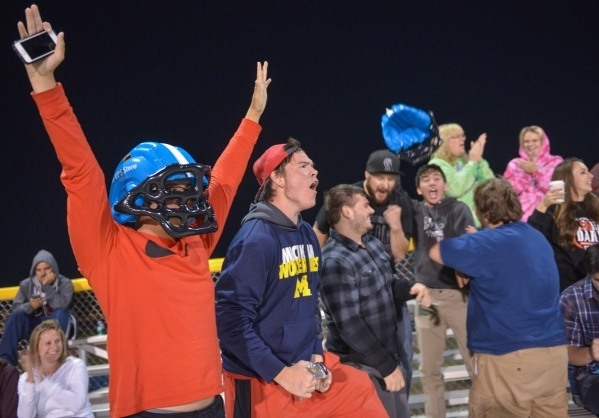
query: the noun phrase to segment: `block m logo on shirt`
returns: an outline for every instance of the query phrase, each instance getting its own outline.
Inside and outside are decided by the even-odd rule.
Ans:
[[[301,296],[312,296],[311,289],[310,291],[309,283],[307,279],[307,275],[302,275],[301,279],[297,279],[296,284],[296,289],[294,294],[294,298],[298,298]]]
[[[295,245],[293,246],[282,248],[282,262],[279,267],[279,279],[296,278],[296,286],[294,294],[294,298],[298,298],[302,296],[313,296],[309,284],[307,272],[318,272],[319,261],[319,257],[315,257],[312,245]],[[308,257],[305,256],[307,252]]]

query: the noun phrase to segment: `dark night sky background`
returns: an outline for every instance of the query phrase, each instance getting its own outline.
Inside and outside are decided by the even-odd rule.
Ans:
[[[552,142],[552,154],[582,157],[590,167],[598,161],[597,121],[599,114],[599,3],[595,1],[417,1],[328,2],[306,1],[83,1],[38,1],[43,17],[66,36],[66,60],[57,71],[57,79],[63,83],[71,103],[104,171],[109,179],[119,159],[136,144],[149,139],[184,146],[200,163],[213,164],[249,107],[257,61],[269,60],[272,80],[267,108],[261,120],[263,131],[250,164],[271,144],[284,142],[289,135],[299,139],[319,170],[319,207],[322,201],[322,192],[339,183],[361,179],[368,153],[384,147],[379,120],[387,107],[399,102],[435,112],[438,123],[460,122],[470,140],[487,131],[489,139],[484,155],[495,172],[502,173],[509,159],[517,156],[517,134],[524,125],[542,125]],[[24,69],[9,46],[17,38],[16,21],[24,19],[25,2],[10,0],[0,5],[0,60],[2,64],[0,130],[2,177],[0,286],[15,285],[28,274],[32,258],[41,247],[54,253],[64,275],[79,277],[66,230],[66,195],[59,180],[60,166],[29,94],[30,88]],[[223,256],[258,187],[249,167],[214,256]],[[403,185],[414,196],[413,177],[416,169],[403,164]],[[304,212],[304,218],[312,224],[317,208]]]

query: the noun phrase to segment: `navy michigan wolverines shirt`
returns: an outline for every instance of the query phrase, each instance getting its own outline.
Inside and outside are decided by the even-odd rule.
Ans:
[[[274,205],[262,202],[252,206],[249,214],[244,218],[242,227],[233,240],[226,255],[221,276],[216,286],[216,306],[218,335],[222,351],[224,369],[230,372],[252,377],[259,377],[268,382],[272,381],[284,367],[302,360],[310,361],[312,354],[323,354],[318,296],[321,252],[317,239],[310,225],[300,219],[296,225]]]

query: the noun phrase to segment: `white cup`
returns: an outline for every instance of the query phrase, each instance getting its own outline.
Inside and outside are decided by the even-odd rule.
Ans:
[[[554,180],[556,181],[551,181],[549,184],[549,190],[560,190],[561,192],[562,197],[556,200],[557,203],[564,203],[565,199],[565,184],[563,180]]]

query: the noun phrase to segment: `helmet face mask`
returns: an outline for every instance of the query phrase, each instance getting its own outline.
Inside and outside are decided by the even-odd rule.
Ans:
[[[214,232],[219,228],[212,206],[208,203],[208,189],[211,167],[197,164],[185,150],[167,144],[152,142],[146,142],[138,145],[119,163],[113,177],[109,195],[113,218],[121,224],[131,224],[136,222],[140,216],[148,216],[157,221],[168,234],[175,238]]]
[[[157,221],[168,234],[176,238],[199,234],[215,232],[218,228],[213,208],[208,202],[208,194],[207,183],[204,187],[204,177],[209,183],[210,167],[197,164],[189,164],[187,165],[173,165],[163,168],[129,191],[114,207],[116,211],[136,216],[149,216]]]

